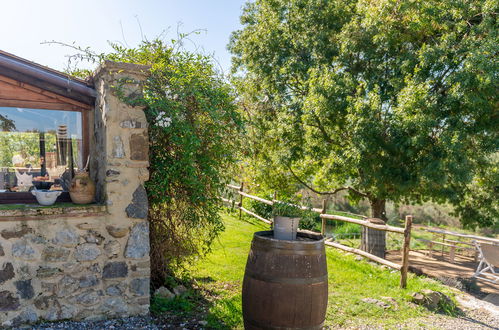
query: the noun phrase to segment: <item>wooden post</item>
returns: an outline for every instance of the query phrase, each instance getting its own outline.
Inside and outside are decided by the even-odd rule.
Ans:
[[[325,238],[326,234],[326,223],[327,219],[323,218],[321,218],[322,224],[321,229],[321,233]],[[322,202],[322,207],[321,214],[326,214],[326,210],[327,202],[324,198]]]
[[[239,218],[241,221],[242,217],[242,211],[241,209],[243,201],[243,195],[240,194],[240,200],[238,204],[239,208]],[[240,187],[239,191],[242,192],[243,192],[244,183],[242,181]]]
[[[444,252],[445,246],[442,244],[441,253],[442,257],[444,256]],[[444,243],[445,243],[445,239],[446,235],[444,234],[443,233],[442,239],[442,243]]]
[[[457,246],[453,245],[451,247],[450,245],[449,258],[451,263],[454,263],[455,261],[455,251],[456,247]]]
[[[412,218],[412,215],[407,215],[405,221],[404,237],[404,241],[402,251],[402,262],[401,275],[400,284],[401,288],[406,288],[407,284],[407,276],[409,264],[410,239],[411,237]]]

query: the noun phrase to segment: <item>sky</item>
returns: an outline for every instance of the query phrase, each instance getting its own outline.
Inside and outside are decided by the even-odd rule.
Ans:
[[[190,50],[196,50],[214,57],[224,71],[228,71],[230,67],[230,54],[226,48],[231,32],[240,28],[239,19],[245,0],[83,0],[0,0],[0,49],[31,61],[62,71],[67,67],[67,56],[75,52],[69,48],[43,42],[54,41],[88,47],[99,53],[109,51],[108,41],[119,42],[126,46],[135,47],[143,38],[152,39],[166,31],[166,40],[176,39],[177,30],[184,33],[202,29],[201,33],[192,37],[193,43],[186,41],[185,47]]]

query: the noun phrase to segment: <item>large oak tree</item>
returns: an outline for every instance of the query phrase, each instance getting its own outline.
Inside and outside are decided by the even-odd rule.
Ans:
[[[368,198],[372,207],[372,216],[384,218],[386,200],[411,203],[429,200],[459,204],[469,194],[473,179],[490,162],[490,155],[498,150],[498,57],[497,1],[479,0],[456,1],[362,0],[257,0],[247,4],[241,17],[242,29],[233,33],[229,48],[234,55],[233,63],[242,106],[249,120],[248,137],[251,142],[248,157],[261,184],[286,184],[291,178],[319,193],[333,193],[347,189],[352,198]],[[467,219],[467,224],[491,225],[489,220]]]

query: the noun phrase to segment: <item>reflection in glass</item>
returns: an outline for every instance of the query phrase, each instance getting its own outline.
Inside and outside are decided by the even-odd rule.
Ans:
[[[40,189],[67,190],[74,168],[83,168],[82,149],[82,121],[80,112],[34,109],[0,107],[0,192],[10,191],[15,192],[25,192],[35,188]]]

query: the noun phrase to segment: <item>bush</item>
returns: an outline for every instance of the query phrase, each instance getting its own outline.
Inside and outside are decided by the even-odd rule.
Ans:
[[[237,148],[237,134],[241,123],[237,114],[232,92],[230,88],[214,70],[210,59],[203,56],[182,52],[176,53],[161,44],[152,43],[144,50],[149,54],[152,66],[151,75],[146,87],[147,115],[150,127],[151,173],[147,187],[150,204],[152,277],[157,283],[166,276],[182,268],[183,263],[208,252],[212,242],[223,229],[223,224],[219,215],[221,204],[219,198],[230,176],[230,171],[234,163],[234,155]],[[170,123],[164,126],[165,121]]]
[[[248,200],[248,205],[250,209],[258,215],[266,219],[272,219],[272,205],[270,205],[251,199],[245,199]],[[264,198],[268,200],[272,200],[272,197],[267,195],[262,195],[264,196],[257,196],[263,198]]]
[[[303,214],[302,219],[300,222],[300,228],[303,229],[315,231],[321,232],[321,224],[322,222],[319,214],[315,212],[311,211],[305,211]]]

